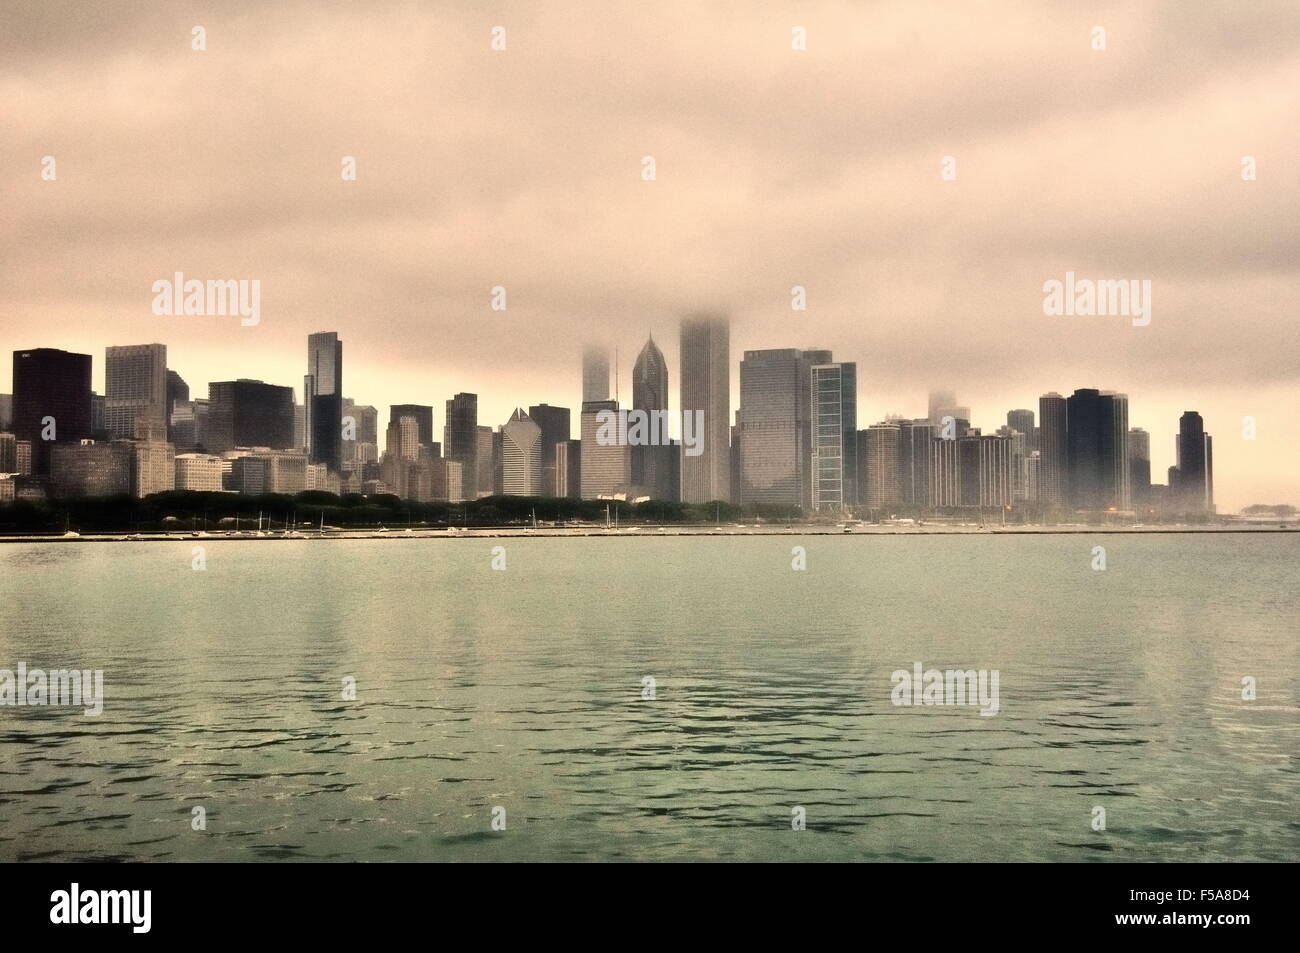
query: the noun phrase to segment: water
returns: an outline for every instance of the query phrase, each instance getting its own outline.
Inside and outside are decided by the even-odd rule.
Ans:
[[[98,719],[69,708],[0,708],[0,860],[730,860],[1293,861],[1300,859],[1297,624],[1300,536],[1103,536],[636,538],[208,542],[206,571],[191,570],[191,542],[0,544],[0,667],[103,668],[107,698]],[[890,672],[925,666],[999,669],[1001,713],[982,718],[974,708],[892,707]],[[790,547],[807,546],[808,571],[792,572]],[[1092,545],[1107,546],[1108,571],[1092,571]],[[1241,677],[1258,679],[1258,700],[1241,701]],[[491,546],[505,545],[508,569],[491,570]],[[207,809],[207,831],[191,831],[192,807]],[[343,677],[356,677],[358,701],[341,699]],[[807,831],[791,831],[793,807],[806,809]],[[1106,808],[1106,831],[1092,830],[1093,807]],[[505,807],[506,830],[491,830],[493,807]],[[641,700],[645,675],[656,679],[656,700]]]

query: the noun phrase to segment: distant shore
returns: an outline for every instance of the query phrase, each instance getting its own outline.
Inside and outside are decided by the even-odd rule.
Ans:
[[[561,527],[403,528],[347,530],[332,529],[289,532],[206,532],[94,533],[71,535],[0,535],[0,543],[157,542],[248,542],[379,539],[548,538],[635,537],[647,538],[741,536],[915,536],[953,535],[964,536],[1055,535],[1219,534],[1300,533],[1300,527],[1270,523],[1255,525],[1182,526],[1000,526],[923,525],[919,526],[858,526],[847,529],[822,525],[759,526],[709,526]]]

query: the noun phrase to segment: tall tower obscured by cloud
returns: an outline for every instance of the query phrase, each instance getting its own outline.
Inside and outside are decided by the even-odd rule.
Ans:
[[[583,402],[600,401],[608,400],[610,396],[610,386],[611,368],[608,348],[590,345],[583,350],[582,367],[582,386]]]
[[[730,497],[730,448],[729,319],[717,316],[694,316],[682,320],[680,332],[680,397],[683,416],[703,411],[702,454],[682,456],[681,497],[684,502],[728,501]]]
[[[308,367],[304,382],[305,432],[309,457],[312,462],[324,463],[336,472],[342,470],[342,344],[336,332],[318,332],[308,336]]]

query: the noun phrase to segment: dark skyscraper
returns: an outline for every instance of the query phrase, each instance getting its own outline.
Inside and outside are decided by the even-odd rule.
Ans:
[[[207,450],[211,453],[220,453],[240,447],[265,447],[275,450],[291,449],[294,442],[294,404],[292,388],[268,384],[257,380],[240,379],[235,381],[209,383]]]
[[[814,364],[832,364],[831,351],[801,351],[796,348],[745,351],[740,367],[740,457],[742,472],[740,484],[744,502],[779,504],[808,507],[812,504],[812,430],[811,369]]]
[[[54,442],[75,442],[91,436],[91,356],[54,349],[39,348],[13,352],[13,416],[12,429],[18,441],[29,441],[31,445],[33,475],[49,474],[50,448]],[[42,432],[48,433],[46,418],[52,418],[53,441],[42,439]]]
[[[680,361],[679,388],[682,415],[703,411],[702,453],[698,455],[682,454],[681,497],[683,502],[704,502],[730,499],[730,447],[729,320],[721,317],[694,317],[682,320],[680,331]]]
[[[306,410],[306,433],[310,462],[325,463],[335,472],[342,470],[342,382],[343,364],[342,343],[335,332],[319,332],[308,336],[308,369],[304,384],[304,402]]]
[[[633,370],[633,398],[632,409],[652,414],[657,411],[662,412],[665,425],[669,408],[669,375],[665,359],[651,337],[640,352]],[[659,444],[632,446],[631,451],[631,482],[661,500],[670,499],[671,485],[668,472],[671,456],[666,440]]]
[[[466,499],[475,499],[479,490],[490,491],[492,487],[479,487],[479,443],[477,413],[477,394],[461,392],[446,402],[443,447],[444,459],[462,463],[462,491]]]
[[[424,405],[402,404],[404,405],[390,405],[390,425],[404,417],[412,417],[417,421],[419,444],[426,447],[431,447],[435,445],[433,434],[433,407]]]
[[[1197,411],[1187,411],[1182,414],[1176,445],[1177,457],[1177,487],[1171,487],[1175,495],[1175,506],[1178,511],[1192,513],[1204,513],[1213,511],[1212,453],[1210,436],[1205,433],[1203,419]]]
[[[1066,399],[1053,391],[1040,397],[1039,406],[1039,447],[1040,451],[1039,498],[1044,507],[1059,507],[1067,504],[1070,495],[1068,456],[1068,407]]]
[[[556,445],[570,440],[571,426],[570,408],[554,407],[547,404],[529,406],[528,416],[541,430],[541,493],[546,496],[557,496],[557,486],[564,482],[557,474]]]
[[[1067,454],[1071,505],[1088,510],[1128,510],[1130,506],[1127,442],[1127,398],[1123,395],[1091,389],[1078,389],[1067,400]]]

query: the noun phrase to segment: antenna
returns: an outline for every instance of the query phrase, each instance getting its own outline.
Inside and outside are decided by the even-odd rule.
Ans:
[[[619,382],[618,365],[619,359],[617,346],[615,349],[614,369],[615,377],[615,402],[618,403],[619,397]]]

